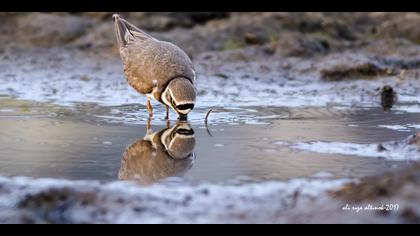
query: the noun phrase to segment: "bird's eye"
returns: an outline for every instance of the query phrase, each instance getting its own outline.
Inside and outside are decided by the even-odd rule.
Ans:
[[[174,101],[171,97],[171,101],[172,107],[174,107],[175,109],[176,106]]]
[[[170,136],[171,136],[171,138],[172,140],[175,136],[176,132],[172,132]]]

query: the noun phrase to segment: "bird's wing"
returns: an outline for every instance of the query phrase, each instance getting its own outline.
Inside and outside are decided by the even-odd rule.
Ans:
[[[114,16],[115,26],[116,37],[120,47],[125,47],[128,43],[133,41],[137,39],[137,40],[154,39],[154,38],[129,22],[124,19],[123,19],[117,15],[118,16]]]

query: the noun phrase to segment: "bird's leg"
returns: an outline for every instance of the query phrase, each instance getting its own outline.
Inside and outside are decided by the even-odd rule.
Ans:
[[[150,103],[150,98],[147,98],[147,103],[146,104],[147,110],[149,114],[149,118],[153,116],[153,111],[152,107]]]
[[[166,113],[165,120],[169,120],[169,106],[167,105],[165,105],[165,109]]]
[[[146,129],[146,135],[150,135],[152,132],[150,122],[151,124],[151,118],[149,115],[149,119],[148,117],[146,127],[147,131]]]
[[[169,106],[167,105],[165,105],[166,117],[165,115],[166,124],[166,128],[169,128],[170,127],[169,112]]]
[[[150,125],[152,116],[153,116],[153,111],[152,107],[150,103],[150,98],[147,98],[147,102],[146,104],[147,110],[149,114],[149,115],[146,126],[147,130],[147,135],[151,134],[152,132]]]

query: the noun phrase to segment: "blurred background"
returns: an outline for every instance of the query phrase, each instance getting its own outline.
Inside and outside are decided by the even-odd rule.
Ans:
[[[255,47],[268,54],[278,54],[284,56],[310,56],[316,54],[322,54],[350,48],[364,46],[379,39],[396,39],[415,44],[420,44],[420,14],[416,13],[286,13],[239,13],[217,12],[155,12],[151,13],[141,12],[129,13],[123,12],[118,14],[155,36],[178,44],[192,56],[205,51],[212,51],[229,50],[248,47]],[[81,12],[61,13],[49,12],[47,13],[0,13],[1,25],[0,48],[11,46],[27,46],[46,47],[65,46],[83,49],[116,50],[115,38],[113,28],[111,12]]]

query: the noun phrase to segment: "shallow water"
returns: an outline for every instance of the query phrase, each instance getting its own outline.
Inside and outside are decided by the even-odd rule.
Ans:
[[[357,145],[374,144],[403,140],[410,134],[419,130],[420,113],[407,113],[398,111],[384,112],[378,108],[363,108],[329,107],[325,108],[247,107],[216,108],[210,116],[208,128],[204,125],[203,118],[207,109],[197,108],[189,123],[181,123],[171,120],[168,129],[160,114],[161,109],[158,105],[155,110],[156,116],[151,122],[151,132],[146,136],[145,107],[136,104],[116,107],[104,107],[91,103],[76,103],[66,107],[45,103],[12,99],[4,96],[0,101],[0,175],[15,176],[51,177],[69,179],[83,179],[107,181],[121,179],[134,179],[143,184],[153,183],[171,177],[171,181],[185,181],[194,183],[209,182],[247,182],[267,180],[284,180],[303,177],[318,178],[356,178],[380,173],[404,165],[408,165],[407,161],[380,158],[381,153],[365,155],[352,151],[324,152],[315,148],[301,149],[295,148],[296,144],[310,144],[315,141],[327,143],[348,143]],[[405,128],[395,130],[395,124]]]

